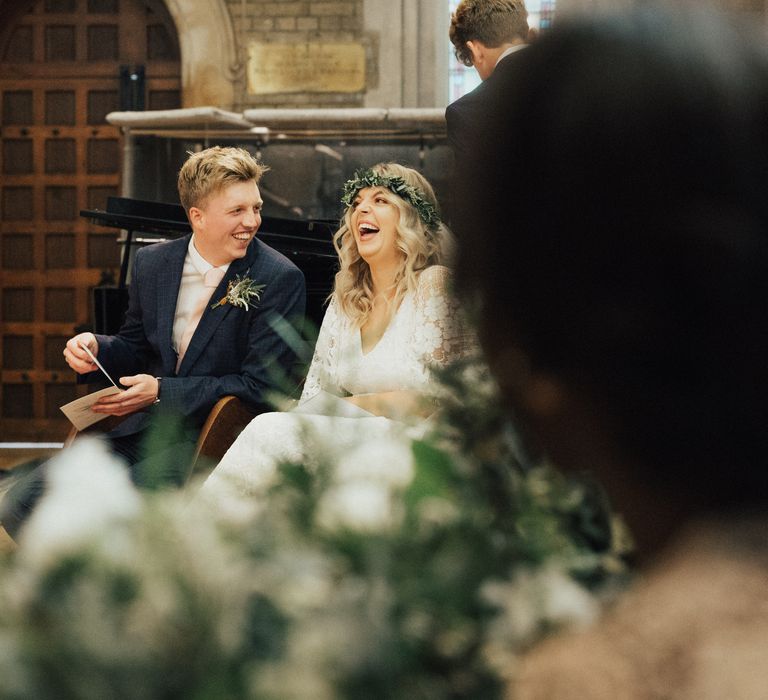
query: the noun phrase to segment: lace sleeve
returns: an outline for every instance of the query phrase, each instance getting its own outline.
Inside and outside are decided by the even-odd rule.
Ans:
[[[428,268],[421,273],[415,300],[417,319],[415,330],[414,342],[425,365],[443,367],[474,352],[477,346],[476,338],[470,330],[458,303],[451,291],[451,271],[446,267],[437,265]]]
[[[321,390],[325,390],[335,394],[340,393],[337,376],[338,354],[338,345],[343,329],[342,317],[339,313],[335,297],[333,297],[327,307],[319,333],[312,360],[304,385],[299,404],[311,398]]]

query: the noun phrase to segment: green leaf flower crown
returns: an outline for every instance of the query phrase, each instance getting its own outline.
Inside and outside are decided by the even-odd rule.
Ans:
[[[412,205],[417,211],[420,217],[429,229],[436,230],[440,223],[440,219],[435,206],[426,199],[422,191],[408,184],[400,176],[387,176],[379,174],[370,169],[356,171],[353,179],[347,181],[344,186],[344,193],[341,199],[342,203],[349,207],[353,206],[354,200],[358,192],[362,189],[373,187],[382,187],[388,189]]]

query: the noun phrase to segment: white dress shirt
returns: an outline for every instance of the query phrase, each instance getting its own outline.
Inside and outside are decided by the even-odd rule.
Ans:
[[[214,267],[200,255],[194,245],[195,238],[194,233],[190,240],[184,264],[175,313],[172,337],[172,346],[178,354],[179,343],[193,313],[197,307],[199,298],[205,292],[204,275]],[[225,272],[229,268],[229,263],[218,268]]]
[[[513,46],[508,47],[498,58],[495,65],[498,65],[499,62],[507,56],[513,53],[525,48],[529,45],[527,43],[518,44]]]

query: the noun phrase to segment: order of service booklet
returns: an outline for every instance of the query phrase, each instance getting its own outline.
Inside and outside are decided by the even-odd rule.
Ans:
[[[94,412],[91,408],[101,397],[108,396],[122,391],[87,347],[80,345],[109,381],[111,386],[89,394],[59,407],[78,431],[82,430],[107,417],[109,415]]]

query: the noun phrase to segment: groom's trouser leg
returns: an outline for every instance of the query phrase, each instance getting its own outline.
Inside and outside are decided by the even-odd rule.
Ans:
[[[146,430],[132,435],[116,437],[105,436],[112,452],[122,458],[128,469],[131,480],[141,488],[158,488],[168,486],[182,486],[189,477],[196,444],[193,432],[184,437],[176,435],[173,444],[152,443],[150,456],[147,452]],[[10,489],[0,504],[0,523],[15,541],[20,530],[45,491],[48,462],[44,462],[20,478]]]
[[[16,540],[19,532],[24,523],[31,514],[45,491],[49,461],[46,461],[31,469],[17,480],[9,490],[0,504],[0,522],[11,537]],[[122,458],[129,465],[141,458],[141,434],[108,439],[111,451]]]
[[[189,478],[196,447],[196,439],[177,439],[173,443],[160,446],[154,444],[150,450],[144,449],[140,459],[130,464],[131,479],[138,486],[149,489],[163,488],[169,486],[183,486]]]
[[[0,503],[0,523],[12,539],[16,540],[20,528],[32,511],[34,506],[42,495],[44,490],[44,476],[45,463],[29,470],[25,465],[16,468],[27,472],[19,477],[15,475],[8,477],[16,480]]]

